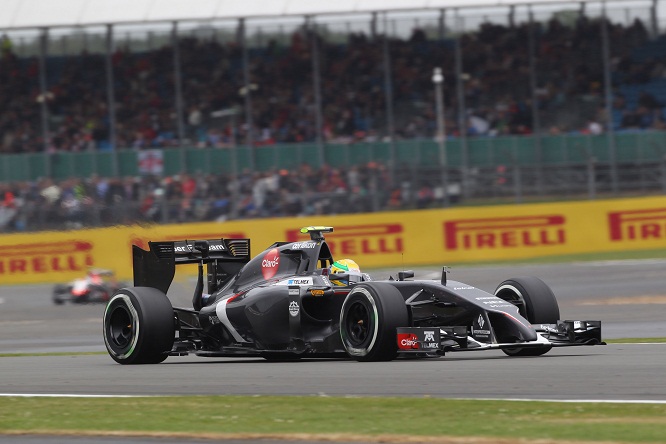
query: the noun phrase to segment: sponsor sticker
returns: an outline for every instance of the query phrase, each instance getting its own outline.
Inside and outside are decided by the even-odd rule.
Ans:
[[[262,263],[262,275],[264,279],[269,279],[273,277],[277,273],[279,266],[280,257],[279,256],[279,251],[277,248],[273,248],[266,253],[263,258]]]
[[[307,278],[292,278],[279,281],[276,285],[302,286],[309,286],[313,285],[313,280],[312,276]]]
[[[292,245],[292,249],[313,249],[315,248],[317,244],[313,242],[298,242],[293,244]]]
[[[288,281],[288,285],[297,285],[301,286],[306,285],[312,285],[314,279],[310,278],[295,278],[293,279],[289,279]]]
[[[403,327],[397,328],[397,344],[400,351],[434,351],[439,349],[440,341],[440,332],[438,328]]]
[[[397,338],[398,344],[399,349],[404,350],[415,350],[420,349],[420,345],[416,334],[408,333],[399,333]]]
[[[300,309],[299,304],[295,301],[291,301],[289,305],[289,311],[290,315],[294,317],[298,316]]]
[[[490,340],[491,333],[489,329],[485,328],[487,324],[487,322],[483,314],[480,314],[473,324],[472,329],[472,335],[477,339],[488,341]]]

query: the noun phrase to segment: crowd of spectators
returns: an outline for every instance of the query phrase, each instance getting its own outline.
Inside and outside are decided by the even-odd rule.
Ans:
[[[441,203],[442,194],[434,175],[432,183],[423,174],[416,180],[390,174],[385,165],[372,162],[355,167],[339,169],[326,166],[316,169],[304,163],[292,171],[280,170],[260,173],[246,170],[236,177],[222,174],[198,175],[182,174],[164,177],[152,175],[120,178],[106,178],[93,176],[86,179],[74,178],[58,181],[47,179],[0,184],[0,231],[30,231],[63,228],[75,229],[85,227],[143,223],[171,223],[201,221],[222,221],[232,219],[367,212],[379,210],[396,210],[408,208],[422,208]]]
[[[464,131],[470,135],[530,134],[534,131],[528,45],[530,28],[527,24],[512,26],[484,23],[477,31],[465,33],[460,42],[463,54],[464,95],[467,112],[463,129],[458,126],[453,41],[430,38],[424,30],[416,29],[408,39],[392,38],[389,43],[396,138],[432,138],[435,132],[434,92],[431,77],[434,66],[443,66],[447,134],[453,138]],[[122,45],[112,55],[114,79],[117,148],[139,148],[187,145],[205,147],[223,147],[245,142],[248,129],[243,111],[233,118],[212,117],[217,110],[242,110],[244,103],[242,49],[237,43],[185,36],[179,39],[186,140],[178,140],[172,46],[137,53]],[[48,93],[40,94],[38,58],[20,58],[9,40],[4,38],[0,63],[0,151],[7,153],[36,152],[47,146],[51,151],[79,151],[109,147],[109,113],[105,85],[104,54],[84,53],[78,56],[48,56],[46,63]],[[344,44],[317,37],[320,56],[324,139],[330,142],[379,141],[387,136],[383,52],[383,40],[361,33],[351,33]],[[302,30],[294,33],[289,44],[278,44],[275,39],[250,50],[250,71],[253,131],[257,144],[308,142],[316,140],[315,98],[312,74],[312,47],[309,34]],[[591,121],[603,126],[604,117],[595,111],[603,108],[603,68],[599,22],[581,16],[573,26],[565,26],[556,19],[535,25],[538,110],[545,115],[583,96],[597,103],[593,115],[557,119],[542,126],[557,132],[586,131]],[[644,82],[665,74],[664,61],[648,60],[632,64],[632,51],[648,42],[648,33],[639,19],[630,25],[610,24],[609,33],[615,78],[623,82]],[[46,102],[50,116],[50,139],[46,145],[41,138],[40,104]],[[640,127],[662,127],[661,107],[647,108],[650,120],[641,119]],[[622,125],[635,125],[630,115]]]

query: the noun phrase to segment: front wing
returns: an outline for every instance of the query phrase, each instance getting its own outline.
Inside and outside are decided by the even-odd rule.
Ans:
[[[601,321],[559,321],[555,324],[538,324],[533,326],[537,333],[537,339],[533,341],[516,343],[483,342],[476,339],[471,335],[467,326],[421,327],[411,327],[397,328],[397,344],[399,353],[434,353],[442,355],[447,352],[485,350],[493,349],[537,347],[550,346],[555,347],[593,345],[606,345],[601,339]]]

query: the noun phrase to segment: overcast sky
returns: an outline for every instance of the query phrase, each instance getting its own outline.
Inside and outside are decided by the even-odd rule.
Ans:
[[[333,7],[342,10],[350,10],[361,5],[373,10],[385,7],[403,7],[407,5],[445,5],[447,2],[468,5],[492,3],[505,4],[515,2],[524,4],[517,11],[519,20],[524,19],[527,9],[525,5],[529,0],[334,0],[219,0],[0,0],[0,28],[17,26],[46,27],[68,23],[118,23],[141,20],[160,21],[167,24],[174,19],[183,18],[194,18],[202,20],[215,15],[226,14],[234,17],[245,16],[256,11],[270,15],[298,11],[319,12],[330,11]],[[636,11],[642,18],[647,18],[651,0],[638,0],[624,3],[612,0],[608,4],[609,10],[616,11],[620,5],[628,11]],[[467,16],[482,16],[491,12],[478,8],[468,9],[460,11]],[[546,6],[534,6],[538,18],[543,18],[544,14],[539,17],[539,11],[554,11],[558,9],[557,5],[550,4]],[[659,0],[660,21],[666,25],[666,0]],[[601,2],[592,0],[588,9],[592,11],[599,11]],[[625,19],[624,10],[611,16],[615,19]],[[574,3],[568,2],[561,5],[569,9],[578,8]],[[548,2],[549,0],[530,0],[535,2]],[[505,5],[500,10],[508,10]],[[494,8],[494,13],[498,14],[498,9]]]

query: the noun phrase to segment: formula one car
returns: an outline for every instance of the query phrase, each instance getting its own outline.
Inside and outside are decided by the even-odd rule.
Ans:
[[[57,305],[61,305],[68,301],[74,303],[107,303],[115,292],[119,289],[127,286],[127,283],[116,281],[114,271],[103,269],[90,269],[87,273],[85,277],[74,280],[67,284],[55,284],[52,295],[53,302]]]
[[[601,344],[601,321],[560,321],[558,303],[550,288],[539,279],[532,277],[507,279],[491,294],[464,283],[448,280],[445,266],[440,280],[413,280],[414,272],[404,271],[387,280],[375,281],[366,274],[331,274],[332,254],[323,234],[334,230],[330,227],[305,227],[300,232],[311,235],[309,240],[300,242],[277,242],[252,259],[249,239],[224,239],[165,242],[150,242],[148,251],[133,246],[134,287],[117,290],[106,307],[103,322],[104,342],[111,357],[120,364],[160,363],[169,356],[193,353],[199,356],[258,356],[271,360],[285,360],[303,357],[350,357],[359,361],[387,361],[402,355],[435,356],[457,351],[500,349],[510,356],[533,356],[546,354],[552,347]],[[198,278],[192,300],[193,308],[174,308],[166,295],[174,276],[176,265],[198,263]],[[204,266],[207,270],[207,290],[204,294]]]

